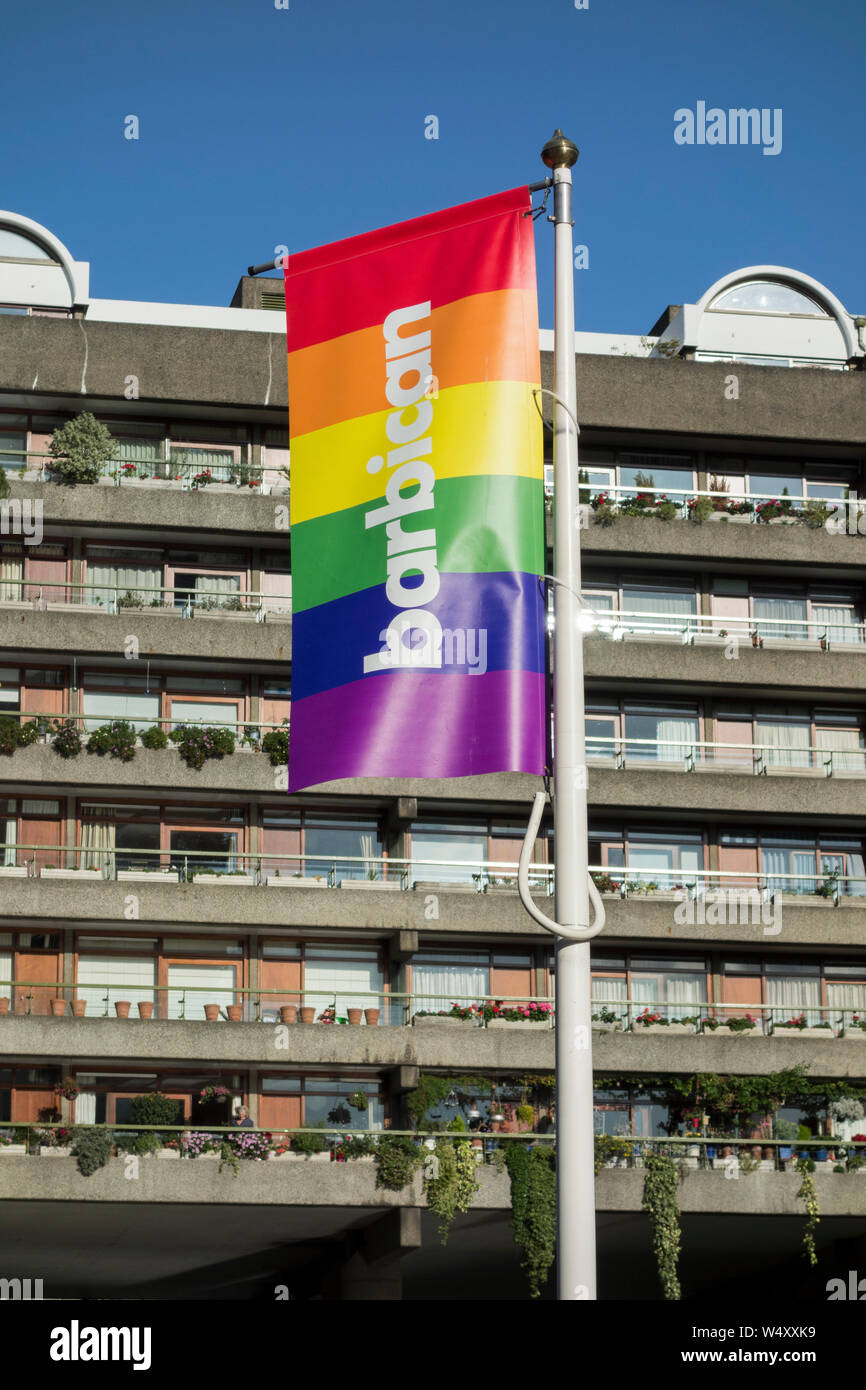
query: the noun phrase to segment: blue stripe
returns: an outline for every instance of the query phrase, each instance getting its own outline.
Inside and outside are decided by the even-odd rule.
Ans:
[[[524,573],[442,574],[437,598],[422,606],[456,637],[443,645],[442,673],[465,674],[499,670],[544,671],[544,602],[539,577]],[[306,610],[294,616],[292,642],[292,696],[294,701],[362,679],[376,679],[379,672],[364,673],[364,658],[382,650],[387,645],[380,636],[401,611],[388,600],[383,584]]]

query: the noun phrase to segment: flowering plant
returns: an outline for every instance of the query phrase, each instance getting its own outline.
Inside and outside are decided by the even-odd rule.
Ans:
[[[801,1013],[800,1015],[794,1016],[788,1020],[774,1023],[774,1027],[779,1028],[794,1028],[802,1030],[807,1026],[805,1013]]]
[[[207,1084],[200,1092],[196,1102],[199,1104],[204,1104],[211,1101],[218,1101],[223,1100],[229,1097],[230,1093],[229,1089],[221,1085]]]
[[[485,1001],[472,1006],[472,1011],[486,1023],[494,1019],[516,1022],[547,1022],[552,1014],[551,1004],[530,1002],[532,1003],[512,1005],[503,1005],[501,1001]]]
[[[54,1093],[56,1097],[71,1101],[75,1101],[78,1097],[80,1093],[80,1088],[70,1079],[65,1079],[54,1085]]]
[[[197,489],[206,486],[212,479],[211,471],[209,468],[194,475],[191,480],[191,485],[193,489]]]
[[[132,462],[123,462],[120,467],[120,472],[126,474],[136,471],[137,467],[136,463]]]
[[[261,480],[255,479],[250,479],[247,485],[251,488],[257,487],[261,485]]]
[[[222,1144],[236,1159],[257,1160],[266,1159],[271,1147],[271,1135],[266,1133],[259,1133],[249,1130],[239,1130],[223,1137]]]
[[[329,1005],[321,1012],[317,1020],[319,1023],[332,1024],[336,1022],[336,1011],[334,1005]]]
[[[182,1157],[195,1158],[205,1153],[215,1151],[219,1148],[220,1142],[219,1138],[213,1134],[199,1131],[184,1133],[180,1139],[179,1146]],[[178,1147],[177,1142],[171,1141],[165,1147]]]
[[[654,1024],[658,1024],[667,1025],[669,1021],[660,1014],[656,1012],[652,1012],[646,1007],[642,1014],[638,1015],[635,1020],[636,1024],[647,1026]]]

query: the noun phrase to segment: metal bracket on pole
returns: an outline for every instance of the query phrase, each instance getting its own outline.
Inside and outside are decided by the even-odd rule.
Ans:
[[[535,795],[529,823],[520,852],[518,874],[518,890],[522,904],[531,917],[540,925],[557,936],[580,942],[589,941],[603,930],[605,923],[605,907],[591,875],[587,874],[589,896],[593,907],[594,919],[592,926],[565,926],[552,920],[538,908],[531,896],[529,885],[530,859],[542,818],[546,797],[545,792],[539,792]]]

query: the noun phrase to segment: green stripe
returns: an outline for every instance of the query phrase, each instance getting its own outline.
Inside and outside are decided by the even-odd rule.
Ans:
[[[543,482],[532,478],[497,475],[478,475],[469,477],[444,479],[436,483],[433,510],[406,515],[403,531],[435,529],[439,572],[464,573],[512,572],[544,573]],[[295,613],[383,583],[386,578],[386,539],[384,525],[365,528],[365,514],[371,507],[367,504],[297,524],[291,531],[293,585],[292,606]]]

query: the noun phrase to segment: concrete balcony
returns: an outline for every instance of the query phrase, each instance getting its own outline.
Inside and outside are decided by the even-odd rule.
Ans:
[[[743,1075],[764,1075],[803,1063],[808,1063],[810,1077],[861,1080],[866,1077],[866,1032],[821,1039],[789,1035],[783,1030],[766,1037],[746,1033],[724,1037],[711,1034],[677,1034],[666,1036],[665,1030],[649,1035],[642,1029],[634,1032],[593,1032],[593,1066],[596,1073],[646,1074],[698,1072]]]
[[[132,790],[136,793],[176,793],[179,799],[185,793],[232,794],[236,793],[257,794],[285,790],[285,768],[273,768],[267,756],[244,746],[222,759],[209,759],[201,769],[189,768],[173,744],[164,749],[152,750],[138,747],[131,763],[83,752],[73,759],[62,759],[48,744],[35,744],[16,750],[13,755],[0,760],[0,785],[10,788],[17,786],[29,788],[28,796],[38,784],[47,796],[67,792],[81,795],[99,789],[106,794]]]
[[[716,812],[737,812],[748,818],[761,815],[786,816],[792,812],[812,817],[866,816],[866,778],[845,775],[828,777],[820,770],[789,771],[783,768],[771,768],[766,774],[755,776],[749,766],[740,769],[709,763],[698,764],[693,772],[630,763],[620,770],[591,766],[588,770],[588,798],[590,807],[670,808],[684,812],[698,812],[704,818]]]
[[[212,616],[184,619],[177,610],[157,611],[130,609],[112,616],[96,608],[86,612],[69,604],[46,610],[0,603],[0,649],[7,655],[15,652],[75,655],[79,657],[122,656],[129,647],[129,636],[136,638],[140,658],[177,656],[195,659],[203,672],[214,659],[223,667],[246,666],[252,663],[289,663],[291,622],[281,619],[258,622],[250,615]]]
[[[12,499],[43,503],[43,526],[52,530],[72,532],[83,524],[89,529],[96,525],[110,533],[129,531],[139,535],[152,531],[154,540],[201,533],[200,543],[218,533],[221,544],[228,544],[230,539],[248,545],[258,535],[273,541],[275,537],[275,505],[288,505],[288,496],[264,496],[248,488],[223,489],[211,486],[193,491],[161,484],[148,486],[125,483],[70,486],[54,483],[25,482],[10,476]],[[285,546],[288,540],[287,530],[282,537]]]
[[[108,881],[94,875],[92,880],[0,879],[0,919],[7,927],[31,930],[55,929],[59,921],[71,926],[102,926],[136,935],[155,923],[232,931],[289,931],[313,935],[335,931],[356,933],[363,939],[383,939],[401,932],[420,933],[431,946],[440,938],[549,940],[549,934],[528,917],[515,890],[499,889],[480,894],[471,888],[453,891],[445,883],[402,892],[298,888],[275,890],[266,887]],[[680,922],[673,916],[678,906],[673,894],[651,892],[623,900],[617,895],[604,895],[607,916],[604,943],[675,941],[678,946],[702,947],[773,942],[774,949],[832,945],[841,949],[866,946],[866,898],[842,898],[836,907],[831,900],[784,895],[782,931],[771,936],[744,911],[724,925],[708,925],[698,920]],[[538,905],[549,913],[553,899],[540,896]],[[139,916],[127,918],[131,896]]]
[[[488,1030],[469,1023],[443,1027],[343,1026],[253,1023],[222,1024],[180,1020],[82,1019],[6,1015],[0,1018],[0,1054],[7,1058],[76,1059],[76,1066],[126,1061],[206,1063],[226,1067],[336,1066],[390,1068],[402,1065],[470,1070],[519,1070],[547,1075],[554,1069],[554,1032],[550,1029],[501,1028]]]
[[[866,645],[836,648],[822,653],[817,645],[790,641],[773,647],[768,639],[760,650],[741,642],[737,659],[725,658],[726,643],[719,640],[707,645],[683,645],[678,636],[667,639],[656,633],[642,637],[616,641],[590,634],[585,641],[586,678],[619,686],[624,682],[639,682],[646,688],[654,684],[666,691],[668,698],[675,698],[677,686],[689,687],[693,696],[724,690],[730,696],[746,688],[754,693],[769,691],[778,699],[819,698],[838,703],[840,693],[861,695],[866,675]]]
[[[588,527],[580,533],[582,551],[593,560],[624,555],[631,557],[691,560],[702,570],[735,564],[761,571],[769,564],[792,567],[792,578],[806,567],[861,567],[866,553],[866,536],[835,534],[797,522],[789,525],[764,524],[727,518],[696,524],[690,521],[677,519],[664,523],[654,518],[618,516],[610,527],[596,524],[591,515]]]

